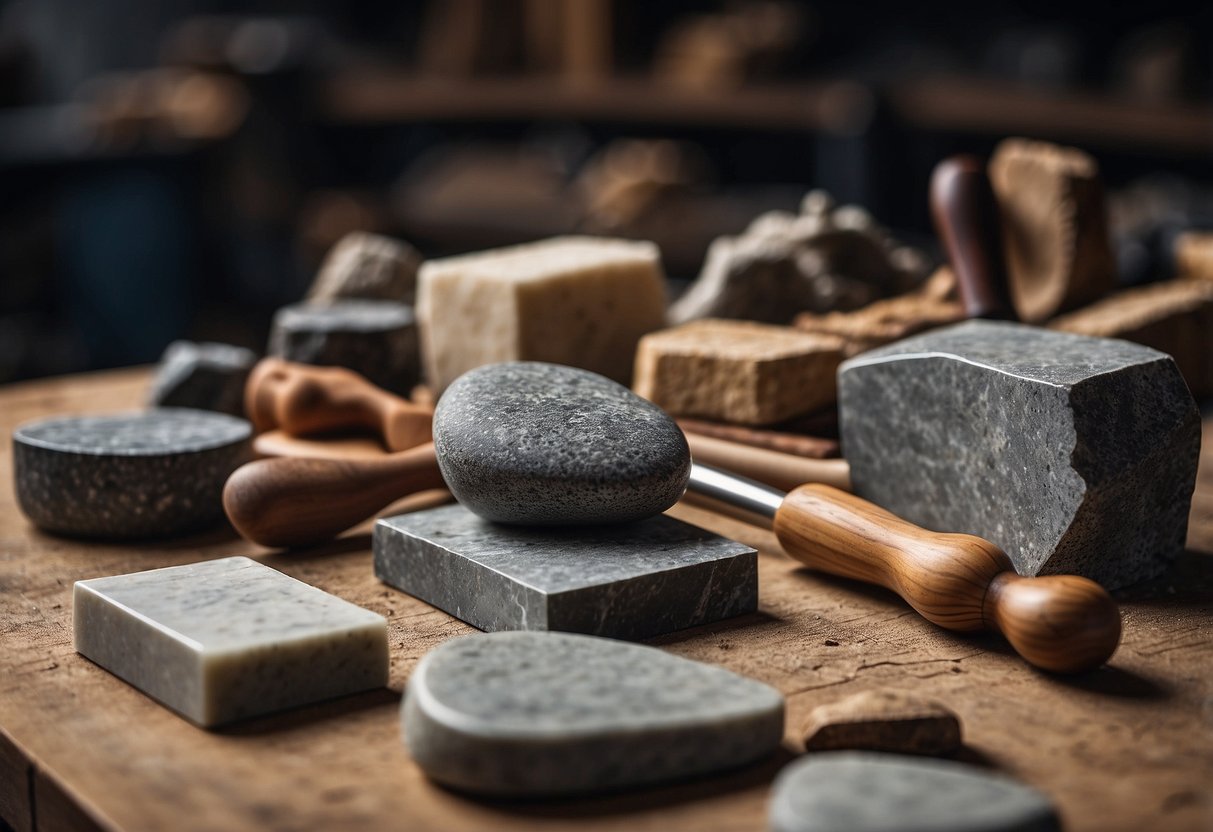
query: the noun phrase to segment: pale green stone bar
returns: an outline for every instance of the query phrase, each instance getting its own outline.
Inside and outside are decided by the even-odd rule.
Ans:
[[[75,650],[198,725],[209,727],[386,685],[389,661],[385,618],[243,556],[76,582],[73,597]]]

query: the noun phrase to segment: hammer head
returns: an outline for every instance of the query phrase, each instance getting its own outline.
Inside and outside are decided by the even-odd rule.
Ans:
[[[898,342],[847,361],[839,369],[840,434],[856,492],[910,521],[937,531],[976,534],[1003,547],[1021,575],[1069,573],[1084,575],[1112,589],[1159,574],[1183,548],[1199,453],[1201,424],[1198,410],[1171,356],[1124,341],[1086,337],[1013,324],[973,321]]]

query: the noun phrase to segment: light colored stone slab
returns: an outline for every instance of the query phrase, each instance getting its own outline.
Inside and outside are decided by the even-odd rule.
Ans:
[[[75,650],[190,720],[207,727],[383,686],[387,683],[388,659],[385,618],[242,556],[77,582],[73,592]]]
[[[509,796],[547,796],[611,790],[701,775],[750,763],[775,751],[782,739],[785,698],[773,688],[718,667],[681,658],[654,648],[591,637],[551,633],[508,632],[455,638],[426,654],[411,675],[402,711],[404,739],[413,758],[430,777],[446,785],[476,793]]]

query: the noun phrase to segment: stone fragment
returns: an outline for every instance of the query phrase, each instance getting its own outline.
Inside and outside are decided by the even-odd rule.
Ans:
[[[324,366],[342,366],[356,371],[378,386],[406,396],[419,379],[418,335],[412,307],[390,301],[340,300],[330,303],[306,303],[283,307],[274,317],[268,351],[269,355],[301,363]]]
[[[196,724],[208,727],[386,685],[388,673],[386,619],[242,556],[230,558],[76,582],[73,593],[75,650]]]
[[[1174,242],[1174,257],[1177,275],[1184,277],[1205,280],[1213,280],[1213,231],[1187,231],[1178,235]]]
[[[78,417],[59,417],[19,426],[13,433],[13,467],[17,502],[30,520],[43,529],[64,534],[103,538],[166,537],[204,528],[222,519],[221,493],[228,474],[250,458],[252,427],[247,421],[214,412],[177,408],[163,408],[144,412]]]
[[[769,425],[811,412],[834,402],[836,395],[835,372],[843,357],[841,338],[803,333],[789,328],[742,321],[704,319],[646,335],[638,347],[634,387],[637,393],[672,414],[695,416],[749,425]]]
[[[148,401],[151,406],[164,407],[179,407],[211,410],[235,416],[244,416],[243,396],[245,384],[257,357],[251,350],[221,343],[197,343],[186,341],[175,341],[169,345],[162,357],[148,394]]]
[[[839,752],[809,756],[787,766],[776,778],[769,807],[769,828],[774,832],[1060,832],[1061,822],[1047,798],[1036,790],[1001,775],[961,763],[888,754]]]
[[[641,335],[664,326],[665,290],[658,249],[651,243],[618,239],[566,236],[529,244],[425,262],[420,271],[418,305],[422,334],[422,345],[428,382],[439,394],[459,375],[480,365],[511,360],[542,361],[583,367],[625,384],[630,382],[636,345]]]
[[[1090,336],[1120,338],[1157,349],[1173,357],[1194,396],[1198,399],[1213,395],[1213,280],[1194,280],[1180,279],[1127,289],[1049,322],[1049,328]]]
[[[940,702],[897,691],[867,691],[815,708],[807,721],[805,746],[807,751],[859,750],[942,756],[954,753],[962,748],[961,724],[956,714]]]
[[[447,786],[481,794],[515,797],[553,796],[613,790],[702,775],[745,765],[773,753],[782,739],[785,698],[773,688],[724,669],[675,656],[655,648],[592,637],[550,633],[510,632],[454,638],[427,653],[411,675],[402,709],[403,736],[411,756],[429,777]]]
[[[1010,296],[1020,319],[1035,324],[1096,299],[1113,290],[1116,282],[1116,266],[1109,239],[1104,193],[1095,159],[1080,150],[1024,139],[1008,139],[999,144],[990,160],[989,175],[1001,213]]]
[[[856,492],[909,521],[934,530],[976,534],[1004,548],[1021,575],[1075,573],[1114,589],[1159,574],[1183,548],[1200,444],[1200,415],[1172,358],[1160,352],[1124,341],[1092,338],[1014,324],[972,321],[898,342],[844,362],[839,377],[841,441]]]
[[[462,504],[486,519],[509,523],[555,525],[624,522],[660,513],[680,499],[689,477],[690,455],[684,435],[668,415],[619,384],[584,370],[538,362],[512,362],[481,367],[462,376],[439,400],[432,423],[438,463],[450,490]]]
[[[757,558],[751,548],[663,515],[627,524],[582,528],[534,528],[491,523],[456,504],[378,520],[373,533],[374,568],[377,578],[483,630],[559,630],[627,639],[641,639],[757,610]]]
[[[307,296],[310,301],[329,302],[340,299],[363,299],[396,301],[410,306],[414,304],[417,274],[421,261],[419,253],[407,243],[385,236],[363,232],[354,232],[346,235],[333,246],[320,268]]]

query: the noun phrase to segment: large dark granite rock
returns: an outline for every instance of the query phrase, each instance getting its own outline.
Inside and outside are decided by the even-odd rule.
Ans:
[[[564,525],[624,522],[657,514],[673,505],[683,495],[690,472],[690,452],[681,430],[666,413],[619,384],[589,371],[539,362],[510,362],[480,367],[461,376],[444,392],[435,411],[433,429],[438,462],[449,488],[463,505],[485,518],[501,522],[534,525]]]
[[[221,493],[228,474],[251,457],[251,425],[244,420],[213,412],[164,407],[146,412],[82,417],[62,417],[21,425],[13,433],[14,475],[17,499],[22,511],[40,528],[69,535],[102,538],[132,538],[165,537],[196,530],[218,522],[223,516]]]
[[[186,341],[175,341],[165,350],[149,390],[148,401],[150,405],[160,407],[177,407],[211,410],[235,416],[244,416],[244,388],[257,356],[251,350],[221,343],[197,343]]]
[[[376,577],[484,630],[559,630],[630,639],[641,639],[754,611],[757,607],[757,557],[753,549],[669,517],[659,516],[627,524],[580,528],[532,528],[494,524],[455,504],[378,520],[373,533],[374,567]]]
[[[785,702],[778,690],[718,667],[688,660],[654,648],[589,637],[563,634],[510,632],[454,638],[429,652],[411,674],[402,710],[403,734],[411,756],[431,778],[455,788],[483,794],[509,796],[548,796],[609,790],[701,775],[750,763],[775,751],[782,739]]]
[[[1123,341],[1085,337],[1012,324],[975,321],[917,336],[844,362],[839,373],[840,433],[856,492],[911,521],[934,530],[977,534],[1003,547],[1021,575],[1076,573],[1114,589],[1159,574],[1183,548],[1200,444],[1200,414],[1173,360],[1163,353]]]

